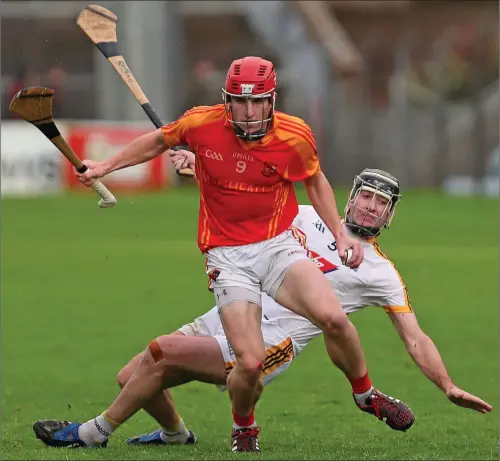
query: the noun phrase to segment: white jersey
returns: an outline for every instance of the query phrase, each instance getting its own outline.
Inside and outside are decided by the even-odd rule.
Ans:
[[[364,260],[358,269],[351,269],[342,264],[338,254],[333,236],[311,205],[300,205],[298,214],[293,223],[305,236],[310,255],[329,280],[339,300],[343,309],[347,314],[355,312],[369,306],[381,306],[388,312],[412,312],[405,284],[392,263],[380,250],[376,241],[372,239],[363,241]],[[306,346],[309,341],[321,334],[321,330],[304,318],[285,308],[277,303],[267,295],[263,294],[263,315],[277,324],[290,336],[300,349]]]
[[[301,205],[293,224],[305,237],[310,256],[326,275],[335,291],[343,309],[347,314],[358,311],[368,306],[381,306],[388,312],[412,312],[405,285],[391,261],[381,252],[375,239],[363,240],[364,260],[358,269],[351,269],[343,265],[338,255],[334,238],[312,206]],[[262,325],[264,336],[269,338],[269,344],[273,343],[278,332],[285,338],[291,338],[295,357],[312,339],[322,334],[321,330],[305,318],[280,305],[266,294],[262,292]],[[216,306],[208,312],[180,330],[186,334],[225,337]]]

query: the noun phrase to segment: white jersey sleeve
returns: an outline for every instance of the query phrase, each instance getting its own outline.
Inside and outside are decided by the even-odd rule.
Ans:
[[[363,305],[382,306],[387,312],[398,313],[407,313],[412,312],[412,309],[408,294],[406,284],[393,264],[381,250],[375,241],[372,245],[374,253],[378,256],[378,260],[375,264],[370,279],[370,283],[366,285],[362,299]]]

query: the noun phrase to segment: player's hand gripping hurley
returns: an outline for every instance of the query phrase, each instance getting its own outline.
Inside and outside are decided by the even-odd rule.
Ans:
[[[120,76],[157,129],[164,125],[160,119],[132,73],[126,63],[118,48],[116,28],[117,24],[117,16],[113,13],[105,8],[97,5],[89,5],[81,11],[77,19],[77,24],[92,41],[107,59]],[[190,168],[177,170],[177,174],[181,176],[193,177],[194,173]]]
[[[52,108],[52,101],[54,90],[46,87],[29,87],[19,91],[13,98],[10,104],[9,109],[39,129],[58,149],[73,165],[79,173],[84,173],[88,168],[74,152],[61,135],[53,119]],[[97,204],[102,208],[107,208],[116,205],[117,201],[114,195],[99,180],[95,180],[92,184],[93,189],[98,193],[101,199]]]

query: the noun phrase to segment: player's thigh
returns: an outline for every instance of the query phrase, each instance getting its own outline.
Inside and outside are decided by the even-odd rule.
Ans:
[[[304,239],[300,239],[300,237],[292,227],[267,242],[260,255],[254,267],[256,273],[261,281],[262,291],[268,294],[271,298],[275,299],[277,291],[289,269],[297,262],[302,260],[309,261],[308,250],[306,249]]]
[[[318,267],[310,260],[301,260],[295,262],[287,271],[277,291],[275,299],[279,303],[291,310],[307,318],[321,328],[327,323],[334,322],[345,318],[345,314],[328,280]]]
[[[226,373],[223,355],[218,341],[213,336],[188,336],[177,332],[172,334],[158,337],[156,340],[162,355],[159,359],[163,362],[164,370],[164,381],[165,387],[171,387],[195,380],[215,384],[225,384],[226,380]]]
[[[220,308],[220,299],[214,291],[218,288],[222,289],[230,287],[241,287],[253,292],[259,297],[258,305],[260,301],[261,284],[253,269],[254,262],[258,256],[260,247],[255,244],[230,247],[218,247],[210,250],[205,254],[206,258],[206,273],[209,278],[209,289],[215,293],[217,304]]]
[[[250,302],[245,299],[240,299],[225,305],[219,312],[223,328],[226,336],[233,350],[237,360],[254,361],[263,362],[265,355],[265,349],[261,326],[262,309],[260,305]]]

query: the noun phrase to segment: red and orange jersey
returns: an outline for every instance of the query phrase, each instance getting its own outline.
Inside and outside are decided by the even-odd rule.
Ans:
[[[320,169],[314,137],[310,128],[303,120],[279,112],[275,113],[272,127],[262,140],[248,142],[237,137],[226,119],[225,106],[221,105],[196,107],[188,111],[176,121],[162,128],[165,142],[168,146],[188,145],[196,155],[196,174],[200,189],[198,244],[203,253],[212,247],[242,245],[269,239],[286,230],[291,224],[298,211],[298,206],[292,182],[300,181],[319,173]]]

